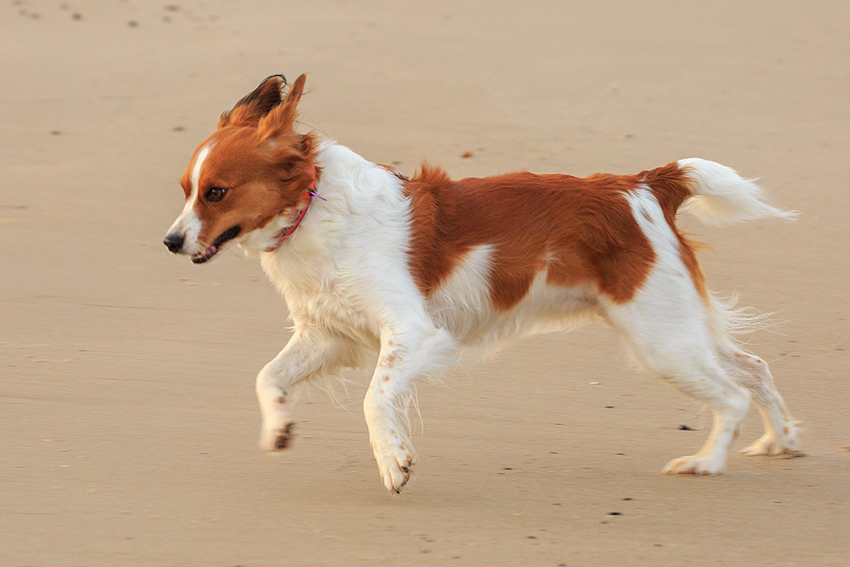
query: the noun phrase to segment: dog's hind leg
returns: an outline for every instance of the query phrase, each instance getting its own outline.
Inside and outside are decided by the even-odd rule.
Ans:
[[[687,394],[707,404],[713,413],[713,427],[707,440],[696,454],[671,460],[664,468],[662,472],[677,474],[715,474],[723,471],[730,447],[738,435],[741,422],[749,409],[750,393],[735,381],[718,361],[710,330],[705,325],[704,309],[695,293],[691,299],[668,288],[667,293],[653,292],[651,286],[627,304],[607,308],[609,320],[623,332],[635,355],[650,371]]]
[[[656,200],[644,190],[637,190],[630,197],[637,222],[652,245],[654,261],[649,272],[626,301],[614,301],[606,295],[600,296],[600,303],[609,321],[624,334],[635,355],[652,372],[710,407],[714,417],[713,426],[708,439],[696,454],[672,460],[663,468],[666,473],[705,474],[718,473],[723,470],[728,453],[750,404],[750,393],[734,380],[719,358],[724,336],[717,333],[712,306],[692,250],[667,222]]]
[[[410,478],[415,455],[410,436],[408,409],[415,396],[414,383],[417,379],[432,376],[454,360],[455,341],[447,331],[430,327],[422,330],[408,325],[403,328],[387,329],[382,333],[380,357],[364,401],[364,413],[370,435],[370,441],[378,466],[382,482],[389,491],[399,493]]]
[[[798,429],[795,422],[786,408],[783,398],[777,390],[767,364],[764,360],[735,346],[723,350],[721,362],[738,382],[752,393],[753,399],[762,417],[764,425],[764,435],[755,442],[739,452],[748,455],[803,455],[797,437]]]
[[[699,451],[694,455],[673,459],[664,467],[663,472],[670,474],[716,474],[724,471],[726,458],[733,442],[738,437],[741,423],[749,407],[750,396],[719,369],[710,364],[691,376],[683,375],[665,378],[685,392],[709,405],[713,414],[713,425],[709,437]]]
[[[308,382],[311,378],[333,371],[345,363],[346,345],[341,343],[341,339],[332,337],[308,324],[296,323],[295,332],[284,349],[258,373],[256,381],[256,391],[262,415],[262,425],[259,443],[262,449],[270,451],[282,450],[288,447],[294,435],[294,422],[290,408],[295,392]]]

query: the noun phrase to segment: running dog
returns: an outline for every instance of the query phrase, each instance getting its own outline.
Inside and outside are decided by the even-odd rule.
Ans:
[[[316,132],[298,133],[294,125],[306,78],[302,74],[289,89],[282,75],[271,76],[220,117],[216,131],[198,146],[182,179],[186,204],[163,241],[171,252],[190,256],[194,263],[206,263],[232,241],[258,256],[265,272],[284,297],[295,329],[286,347],[260,371],[255,384],[262,416],[261,448],[271,451],[287,448],[293,436],[292,396],[305,384],[378,359],[364,402],[365,417],[382,482],[389,491],[399,493],[410,478],[415,455],[405,419],[416,381],[433,376],[469,353],[491,350],[515,336],[564,328],[591,315],[618,329],[646,369],[711,407],[715,421],[709,437],[698,453],[671,460],[662,471],[680,474],[720,474],[752,398],[763,416],[765,434],[742,452],[751,455],[800,454],[796,428],[765,362],[742,348],[734,337],[746,315],[709,292],[692,245],[674,223],[682,207],[709,224],[795,215],[767,204],[759,187],[722,165],[701,159],[685,159],[633,175],[596,174],[585,178],[522,172],[490,177],[453,180],[441,169],[425,165],[410,179],[389,167],[375,164]]]

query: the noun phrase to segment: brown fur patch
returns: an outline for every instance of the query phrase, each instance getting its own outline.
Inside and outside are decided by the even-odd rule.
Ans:
[[[401,356],[394,354],[388,354],[381,357],[378,362],[378,366],[385,368],[390,369],[394,368],[395,364],[401,360]]]
[[[625,194],[644,184],[650,187],[680,243],[682,259],[701,296],[707,298],[704,278],[694,254],[696,245],[682,235],[675,224],[676,211],[691,194],[686,174],[674,163],[634,175],[595,174],[585,178],[562,175],[536,175],[525,172],[485,178],[470,178],[453,181],[440,169],[423,165],[422,170],[404,184],[406,193],[411,199],[413,211],[411,258],[411,270],[420,289],[428,298],[438,289],[469,250],[478,245],[489,244],[494,246],[490,279],[491,301],[496,309],[507,310],[516,305],[527,293],[537,272],[547,269],[547,284],[568,287],[590,284],[619,304],[629,301],[642,284],[655,260],[655,253],[633,216]]]
[[[486,178],[468,178],[453,182],[442,170],[426,166],[404,186],[413,208],[411,267],[416,282],[426,296],[431,296],[447,278],[464,255],[475,246],[489,244],[494,246],[490,284],[491,301],[497,309],[506,310],[516,305],[527,293],[536,274],[546,268],[548,284],[569,287],[589,283],[618,303],[628,301],[645,279],[655,259],[654,251],[633,217],[625,192],[632,190],[640,183],[640,176],[594,175],[583,179],[565,175],[535,175],[524,172]]]
[[[393,166],[378,163],[377,165],[385,169],[394,175],[394,176],[403,181],[407,181],[409,179],[405,176]]]

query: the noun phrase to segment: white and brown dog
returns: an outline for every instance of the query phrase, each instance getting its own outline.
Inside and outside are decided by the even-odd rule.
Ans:
[[[700,159],[686,159],[634,175],[596,174],[586,178],[521,173],[453,181],[441,169],[424,166],[412,179],[366,160],[346,148],[315,133],[297,134],[294,124],[305,81],[302,74],[283,97],[286,80],[273,75],[221,117],[216,131],[197,148],[181,181],[186,197],[184,208],[164,240],[171,252],[189,255],[194,263],[205,263],[232,240],[259,256],[264,270],[285,298],[295,330],[287,346],[258,373],[256,389],[262,414],[261,448],[272,451],[287,448],[293,434],[292,397],[302,385],[379,357],[363,406],[372,446],[383,483],[390,491],[399,492],[409,480],[415,455],[405,421],[415,381],[434,375],[469,352],[490,350],[514,336],[563,328],[589,315],[618,328],[645,368],[711,407],[715,420],[708,440],[695,455],[673,459],[663,470],[669,473],[700,474],[720,473],[753,397],[763,417],[765,434],[742,452],[751,455],[799,454],[796,429],[764,361],[742,349],[733,337],[745,316],[708,292],[693,247],[674,223],[683,205],[702,220],[713,223],[793,216],[764,202],[761,189],[723,165]]]

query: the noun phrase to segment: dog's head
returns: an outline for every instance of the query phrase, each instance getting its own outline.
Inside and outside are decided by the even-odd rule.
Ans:
[[[183,210],[167,233],[164,243],[171,252],[189,255],[194,263],[206,262],[218,253],[226,243],[235,240],[243,242],[253,236],[260,247],[271,244],[277,231],[291,223],[307,202],[307,191],[316,176],[313,163],[316,141],[312,134],[298,135],[293,126],[306,78],[303,74],[293,84],[284,98],[285,78],[279,74],[266,79],[252,92],[240,100],[231,111],[222,114],[215,132],[196,149],[181,181],[186,200]]]

